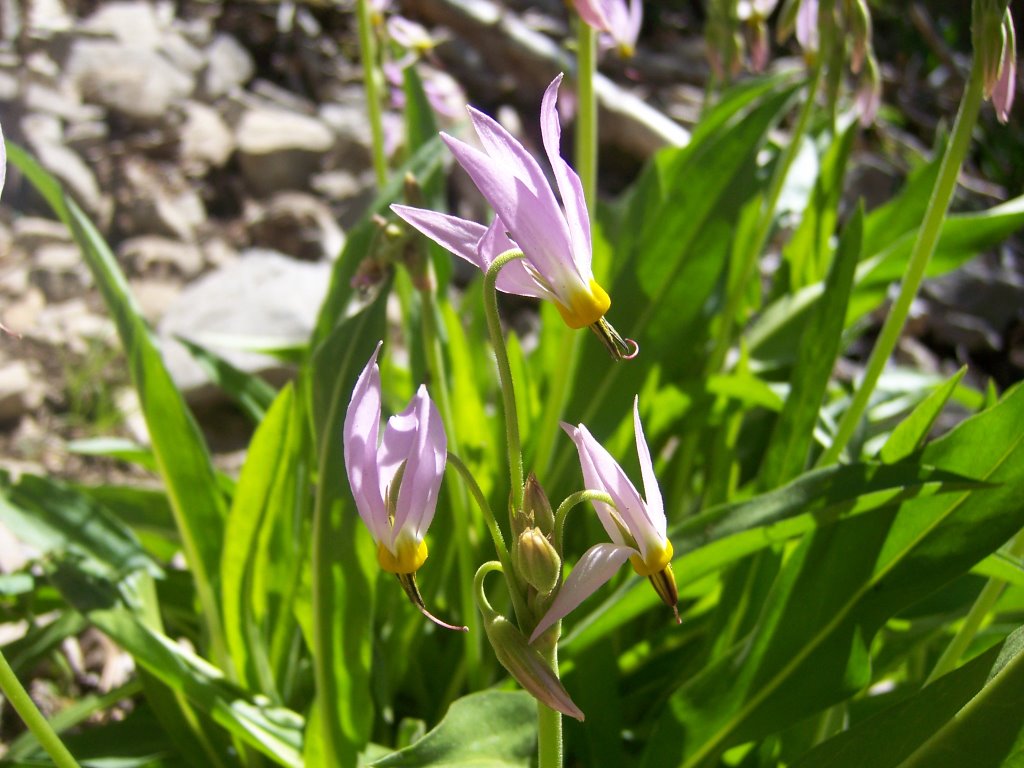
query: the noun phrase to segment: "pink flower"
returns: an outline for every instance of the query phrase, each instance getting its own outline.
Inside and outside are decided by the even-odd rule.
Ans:
[[[378,545],[378,561],[384,570],[398,574],[413,574],[428,556],[424,536],[433,518],[439,489],[446,464],[447,450],[446,436],[439,414],[422,384],[409,405],[403,412],[389,419],[378,445],[381,409],[381,389],[379,368],[376,362],[381,343],[358,378],[347,412],[343,432],[346,470],[358,511]]]
[[[563,423],[562,427],[576,444],[586,488],[606,492],[615,505],[593,501],[599,518],[612,543],[597,544],[585,552],[561,588],[549,609],[532,633],[531,642],[610,579],[628,559],[639,575],[648,577],[663,601],[675,609],[678,596],[671,568],[673,548],[666,535],[666,519],[662,496],[654,473],[653,464],[640,421],[637,397],[634,401],[634,432],[646,501],[638,492],[619,465],[582,424],[575,427]]]
[[[998,77],[992,89],[991,98],[996,111],[997,118],[1003,125],[1007,123],[1015,94],[1016,86],[1016,49],[1015,32],[1008,8],[1003,23],[1003,33],[1004,37],[1001,62]]]
[[[819,5],[818,0],[802,0],[796,18],[796,38],[805,52],[816,52],[819,47],[819,30],[818,26],[819,16]]]
[[[623,58],[628,58],[633,55],[642,24],[642,5],[640,0],[629,0],[628,7],[625,0],[573,0],[578,13],[585,23],[610,37],[612,44]]]
[[[559,154],[560,126],[556,107],[558,87],[563,77],[559,74],[546,89],[541,106],[541,129],[544,146],[562,202],[558,201],[540,165],[512,135],[490,117],[470,107],[470,119],[484,151],[442,133],[442,138],[498,216],[489,227],[446,214],[394,204],[391,209],[409,224],[455,254],[485,271],[499,254],[518,247],[526,258],[509,263],[501,272],[496,286],[503,292],[551,300],[571,328],[582,328],[600,322],[611,304],[608,295],[595,280],[592,269],[591,232],[587,208],[579,177]]]

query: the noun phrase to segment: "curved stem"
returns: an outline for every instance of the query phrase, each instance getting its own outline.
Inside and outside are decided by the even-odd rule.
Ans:
[[[524,478],[522,452],[514,390],[507,350],[501,328],[497,305],[496,281],[501,268],[509,262],[526,257],[521,250],[510,250],[499,255],[485,273],[483,290],[485,313],[497,364],[502,395],[508,450],[512,503],[513,508],[517,510],[522,509]]]
[[[901,287],[880,332],[867,364],[864,375],[855,392],[849,407],[842,416],[832,443],[819,459],[816,465],[824,466],[836,461],[857,428],[883,369],[897,344],[906,320],[938,241],[942,227],[971,138],[983,98],[983,73],[976,53],[970,76],[962,98],[950,140],[947,146],[925,215],[913,247]]]
[[[822,76],[822,67],[819,63],[814,66],[806,97],[789,141],[773,172],[759,218],[755,233],[739,265],[739,278],[735,281],[730,281],[731,289],[728,293],[718,335],[710,357],[707,371],[708,375],[719,372],[723,365],[732,342],[733,324],[741,302],[746,293],[746,286],[753,277],[758,263],[758,258],[763,251],[771,232],[780,195],[789,172],[798,153],[815,107],[815,99]]]
[[[379,69],[377,65],[376,46],[373,34],[372,11],[368,0],[357,0],[357,12],[360,53],[372,141],[373,164],[378,187],[383,187],[387,179],[388,172],[384,141],[381,96],[379,88]]]
[[[58,768],[79,768],[78,764],[52,727],[37,707],[18,679],[3,653],[0,651],[0,690],[7,699],[46,752]]]
[[[499,562],[505,575],[515,614],[520,627],[531,615],[525,598],[525,592],[512,566],[506,543],[492,511],[483,493],[469,469],[457,456],[449,452],[448,461],[464,479],[467,487],[477,503],[489,528]]]
[[[605,492],[593,490],[583,490],[570,495],[560,504],[556,512],[553,539],[553,546],[561,557],[562,550],[564,523],[569,511],[580,504],[589,501],[601,501],[614,507],[614,500]]]

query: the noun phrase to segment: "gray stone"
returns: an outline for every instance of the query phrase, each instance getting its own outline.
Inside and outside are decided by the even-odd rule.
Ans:
[[[161,121],[171,108],[188,97],[195,88],[194,77],[178,69],[159,53],[146,48],[112,41],[81,38],[73,41],[66,65],[67,75],[87,101],[100,105],[125,118],[145,123]]]
[[[251,55],[234,37],[224,34],[217,34],[206,50],[207,67],[202,80],[202,91],[208,99],[216,99],[244,86],[252,77],[255,71],[255,66]]]
[[[251,242],[254,246],[276,250],[296,258],[311,261],[336,258],[344,243],[344,236],[329,206],[315,196],[300,192],[283,192],[275,195],[265,204],[254,202],[246,206],[245,215]]]
[[[327,289],[331,268],[329,264],[300,262],[272,251],[250,250],[234,263],[210,273],[185,288],[159,324],[159,332],[164,344],[164,356],[172,376],[192,403],[209,403],[223,398],[184,348],[171,340],[180,335],[215,350],[233,364],[247,371],[275,377],[286,375],[286,369],[278,360],[241,349],[247,338],[255,347],[271,343],[294,343],[308,340]]]
[[[163,237],[151,235],[144,235],[125,240],[119,246],[117,252],[119,262],[125,265],[131,273],[150,277],[157,276],[174,276],[186,279],[192,279],[200,273],[204,266],[204,257],[198,246]]]
[[[113,37],[123,43],[128,43],[134,46],[156,49],[161,41],[167,22],[159,15],[156,4],[144,0],[114,0],[101,4],[98,9],[82,22],[82,28],[95,34]]]
[[[191,187],[177,168],[157,165],[136,157],[126,159],[123,170],[126,187],[118,190],[118,221],[123,231],[133,234],[165,235],[187,242],[195,242],[199,228],[206,219],[205,207],[197,191]]]
[[[267,195],[282,189],[300,189],[308,187],[310,176],[318,170],[323,157],[333,146],[334,138],[330,130],[318,119],[281,110],[265,108],[247,110],[240,119],[235,131],[241,169],[247,185],[256,195]]]
[[[52,243],[40,246],[31,253],[32,265],[29,276],[32,283],[41,289],[49,302],[62,302],[82,294],[91,283],[91,276],[87,267],[84,263],[79,248],[75,244]]]

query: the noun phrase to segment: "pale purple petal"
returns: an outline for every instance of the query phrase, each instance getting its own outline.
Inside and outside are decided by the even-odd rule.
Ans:
[[[570,437],[577,447],[586,489],[607,492],[615,502],[615,496],[609,492],[604,483],[591,458],[584,435],[585,429],[582,425],[578,428],[561,421],[562,428]],[[624,539],[621,532],[613,519],[614,512],[613,508],[603,502],[596,500],[592,502],[601,523],[609,537],[617,544],[624,544]],[[585,432],[588,437],[590,432]]]
[[[493,118],[470,106],[467,110],[475,131],[486,154],[517,178],[521,180],[537,199],[546,204],[549,200],[553,207],[556,203],[543,170],[533,156],[523,147],[521,143]]]
[[[560,74],[549,85],[543,97],[540,113],[540,123],[544,147],[549,161],[552,167],[563,204],[572,244],[572,256],[575,268],[586,283],[592,278],[592,244],[588,210],[580,178],[560,155],[560,124],[557,109],[558,89],[564,75]]]
[[[358,512],[377,542],[386,540],[388,525],[386,508],[380,489],[377,461],[381,398],[380,373],[376,362],[381,346],[380,342],[357,381],[346,414],[343,431],[344,458],[350,485]]]
[[[552,604],[531,635],[530,642],[532,642],[551,626],[564,617],[611,578],[636,550],[630,547],[615,544],[603,543],[594,546],[586,551],[565,581]]]
[[[433,518],[438,494],[446,463],[446,437],[440,415],[428,395],[425,387],[421,385],[409,406],[403,414],[409,414],[414,422],[411,444],[405,459],[406,465],[396,505],[392,543],[402,530],[409,530],[417,541],[421,539]],[[396,443],[404,440],[406,434],[396,429]],[[385,443],[389,437],[385,430]]]
[[[817,51],[819,46],[818,13],[818,0],[802,0],[796,19],[796,37],[802,48],[806,51]]]
[[[604,10],[602,0],[574,0],[574,5],[581,18],[590,26],[598,31],[611,32],[611,27]]]
[[[651,455],[644,435],[639,413],[638,402],[638,397],[634,398],[634,430],[639,462],[644,489],[646,516],[660,537],[661,542],[666,538],[666,519],[663,500],[659,485],[655,475]]]
[[[487,230],[483,225],[457,217],[424,209],[396,204],[390,206],[399,217],[447,250],[472,264],[483,271],[490,263],[482,260],[477,247]]]
[[[523,182],[490,156],[460,141],[442,133],[442,137],[459,163],[464,168],[497,215],[509,228],[513,238],[540,275],[549,283],[553,292],[561,296],[570,296],[582,288],[589,291],[589,287],[575,271],[571,256],[572,246],[565,219],[550,190],[546,191],[547,202],[539,202]]]
[[[642,27],[643,15],[642,3],[641,0],[630,0],[628,16],[624,38],[631,47],[635,48]]]
[[[1016,87],[1016,50],[1014,29],[1011,20],[1010,24],[1004,24],[1004,33],[1006,37],[1003,47],[1003,55],[998,78],[993,88],[991,98],[999,121],[1004,124],[1008,122],[1009,115],[1014,99]]]
[[[528,269],[526,259],[517,259],[506,264],[499,273],[496,285],[497,289],[506,293],[542,299],[556,300],[556,297],[536,281]],[[480,260],[489,268],[496,257],[519,246],[508,238],[506,225],[496,217],[478,244],[477,248]]]

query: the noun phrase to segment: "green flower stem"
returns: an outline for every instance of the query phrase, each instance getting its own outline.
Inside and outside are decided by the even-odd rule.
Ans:
[[[439,310],[435,293],[435,281],[431,263],[427,260],[425,286],[419,291],[423,305],[421,326],[425,356],[433,385],[432,390],[446,432],[449,448],[457,454],[459,447],[455,427],[447,372],[437,326]],[[459,574],[461,611],[465,622],[474,615],[475,609],[471,586],[473,575],[473,548],[468,546],[457,546],[456,552]],[[450,483],[450,499],[455,530],[465,532],[465,536],[473,536],[476,530],[470,523],[470,509],[464,487],[456,483]],[[465,639],[468,676],[474,687],[480,688],[484,687],[481,636],[479,632],[467,632]]]
[[[563,759],[562,714],[557,711],[538,701],[537,705],[538,727],[538,768],[561,768]],[[558,675],[557,641],[551,643],[550,648],[541,651],[557,678]],[[557,637],[560,633],[561,621],[555,625],[553,637]]]
[[[448,462],[463,478],[467,487],[477,503],[489,528],[501,568],[505,576],[514,611],[520,626],[531,615],[525,599],[525,591],[518,578],[512,565],[505,541],[492,510],[478,484],[469,469],[457,455],[448,452]]]
[[[569,511],[580,504],[590,501],[599,501],[614,507],[614,501],[607,493],[594,490],[583,490],[570,495],[560,504],[556,512],[552,544],[561,557],[562,551],[564,523]]]
[[[597,104],[594,86],[594,77],[596,70],[597,32],[577,15],[577,97],[578,101],[576,124],[576,170],[581,180],[585,200],[589,211],[594,211],[596,205],[597,175]]]
[[[0,689],[29,729],[58,768],[78,768],[78,764],[46,719],[36,706],[10,666],[5,656],[0,651]]]
[[[371,133],[373,163],[378,187],[383,187],[387,179],[388,172],[384,141],[379,69],[377,65],[376,46],[373,31],[372,11],[368,0],[357,0],[357,12],[360,53]]]
[[[941,656],[925,682],[927,685],[953,670],[975,637],[985,618],[989,613],[1005,588],[1007,582],[991,577],[982,589],[964,620],[961,626]],[[1014,557],[1024,556],[1024,530],[1012,540],[1008,553]]]
[[[823,466],[836,462],[858,426],[883,369],[896,346],[913,302],[935,249],[963,162],[967,152],[983,98],[983,72],[976,52],[970,75],[927,209],[914,245],[899,293],[889,312],[868,361],[864,375],[855,392],[849,407],[842,416],[832,443],[822,454],[816,465]]]
[[[753,238],[738,265],[740,278],[731,282],[733,288],[728,294],[718,333],[718,337],[713,347],[707,370],[708,375],[721,371],[732,342],[733,325],[748,284],[755,274],[759,257],[767,244],[774,222],[777,205],[788,174],[798,153],[815,107],[815,99],[822,77],[822,68],[820,64],[814,64],[806,97],[789,141],[774,169]]]
[[[507,350],[501,328],[497,305],[496,281],[501,268],[511,261],[524,258],[524,253],[519,250],[510,250],[499,255],[490,266],[485,275],[483,288],[485,313],[497,364],[502,393],[509,461],[512,507],[517,510],[522,509],[524,481],[523,460],[514,390]]]

